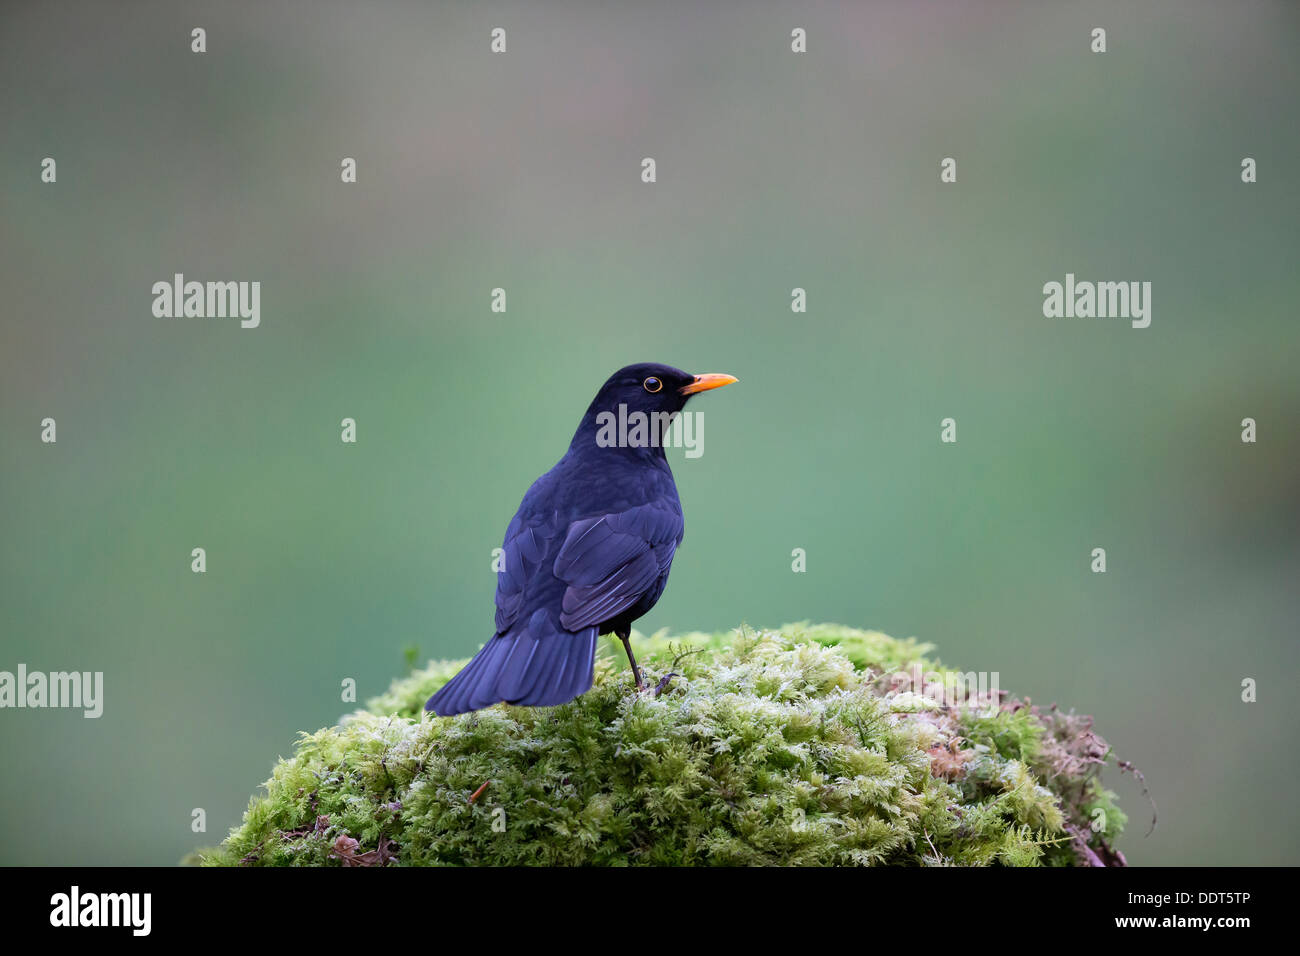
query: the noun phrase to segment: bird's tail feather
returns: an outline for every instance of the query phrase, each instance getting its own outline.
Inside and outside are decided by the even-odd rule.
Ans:
[[[574,632],[564,630],[540,608],[531,618],[490,639],[469,663],[428,700],[425,709],[443,717],[479,709],[502,701],[521,706],[550,706],[564,703],[587,691],[592,685],[597,628],[593,626]]]

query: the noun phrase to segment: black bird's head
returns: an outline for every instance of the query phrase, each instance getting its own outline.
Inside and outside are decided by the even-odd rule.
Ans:
[[[625,367],[614,373],[603,385],[591,403],[574,438],[574,444],[590,442],[604,444],[597,436],[609,436],[608,426],[612,423],[616,429],[624,422],[632,422],[633,428],[624,428],[621,433],[635,434],[636,413],[644,416],[649,428],[650,446],[662,454],[660,437],[674,416],[680,413],[693,395],[739,381],[732,375],[715,373],[692,374],[670,366],[656,363],[642,363]]]

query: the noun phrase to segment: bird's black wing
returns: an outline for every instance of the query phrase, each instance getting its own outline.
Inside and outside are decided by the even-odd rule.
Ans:
[[[558,535],[559,529],[548,528],[540,522],[527,520],[516,514],[506,531],[503,543],[503,566],[497,577],[495,626],[498,634],[504,634],[519,618],[530,579],[536,574],[550,547],[550,539]]]
[[[563,595],[560,622],[566,630],[574,631],[609,621],[631,608],[648,592],[656,588],[667,572],[684,530],[682,514],[676,501],[663,499],[614,513],[580,519],[569,525],[564,541],[553,563],[553,574],[567,585]]]
[[[666,499],[613,513],[579,519],[566,524],[557,515],[517,514],[506,532],[496,594],[496,633],[472,661],[429,700],[425,707],[443,716],[477,709],[501,701],[531,706],[558,705],[586,691],[592,684],[594,651],[599,626],[633,607],[649,593],[651,602],[658,596],[685,526],[676,500]]]

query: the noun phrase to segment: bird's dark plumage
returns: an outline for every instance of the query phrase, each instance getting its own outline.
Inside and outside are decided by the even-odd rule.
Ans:
[[[664,590],[674,554],[684,535],[684,522],[676,488],[659,436],[668,427],[668,415],[680,412],[691,395],[735,381],[730,375],[693,375],[668,366],[644,363],[619,370],[604,384],[586,412],[564,457],[530,487],[503,538],[504,568],[497,576],[495,634],[469,663],[429,700],[425,708],[445,717],[502,702],[530,706],[559,705],[583,693],[591,687],[597,635],[613,632],[625,639],[632,622],[652,609]],[[630,443],[609,445],[608,413],[618,419],[621,404],[625,417],[639,411],[648,416],[650,441],[637,443],[634,431]]]

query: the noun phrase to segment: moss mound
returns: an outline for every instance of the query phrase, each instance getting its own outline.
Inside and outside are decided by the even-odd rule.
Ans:
[[[617,641],[602,642],[593,690],[569,704],[538,709],[499,706],[449,719],[424,715],[423,702],[464,663],[441,661],[394,682],[390,690],[334,727],[303,735],[292,758],[280,759],[265,787],[221,846],[196,855],[206,865],[626,865],[862,865],[1117,865],[1124,859],[1112,846],[1126,820],[1097,776],[1110,750],[1092,731],[1090,718],[1033,708],[1000,693],[963,686],[962,676],[927,658],[928,645],[833,625],[792,625],[780,630],[637,638],[648,683],[676,673],[660,694],[635,694]],[[898,675],[924,675],[919,684]]]

